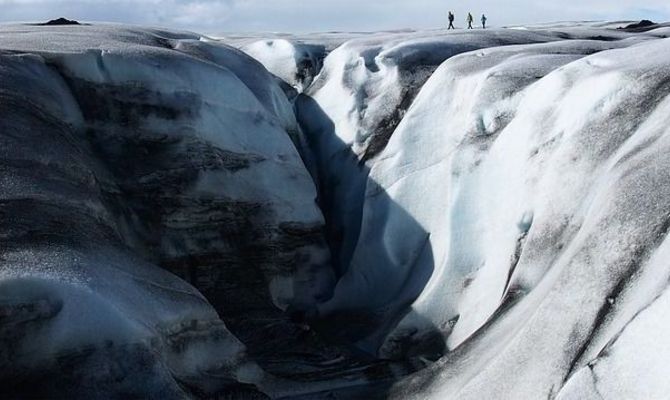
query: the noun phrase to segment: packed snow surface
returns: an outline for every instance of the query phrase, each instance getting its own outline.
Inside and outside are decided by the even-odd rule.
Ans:
[[[536,399],[664,398],[668,394],[670,245],[666,238],[670,217],[670,28],[658,25],[637,29],[616,29],[629,24],[584,22],[539,25],[482,31],[411,31],[293,35],[231,35],[214,39],[190,33],[104,24],[68,26],[6,25],[0,27],[0,392],[8,397],[128,398],[261,398]]]

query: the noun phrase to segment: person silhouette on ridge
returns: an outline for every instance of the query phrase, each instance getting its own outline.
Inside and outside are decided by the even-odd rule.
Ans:
[[[486,18],[485,14],[482,14],[481,18],[482,28],[485,29],[486,29],[486,25],[487,17]]]
[[[448,13],[448,17],[449,23],[448,30],[451,29],[455,29],[454,25],[453,24],[455,18],[454,14],[450,11]]]
[[[471,13],[468,13],[467,20],[468,25],[467,29],[473,29],[472,24],[474,20],[474,19]]]

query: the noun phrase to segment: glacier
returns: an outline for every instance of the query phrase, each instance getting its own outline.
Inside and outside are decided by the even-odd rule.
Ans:
[[[0,395],[5,397],[317,399],[326,398],[463,399],[471,398],[540,399],[663,398],[667,395],[668,315],[670,184],[665,146],[670,146],[670,25],[625,28],[626,22],[548,24],[481,31],[410,30],[366,33],[197,35],[193,33],[101,23],[74,26],[0,25],[0,178],[3,182],[0,203]]]

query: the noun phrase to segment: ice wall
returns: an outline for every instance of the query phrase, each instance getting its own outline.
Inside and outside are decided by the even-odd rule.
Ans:
[[[424,330],[437,330],[445,336],[448,355],[412,380],[416,385],[399,384],[395,398],[543,398],[556,396],[575,371],[580,371],[564,394],[584,398],[600,385],[615,397],[647,389],[638,389],[634,378],[611,381],[611,376],[635,376],[650,385],[650,394],[663,389],[663,372],[635,368],[644,358],[652,359],[666,347],[638,329],[644,308],[659,309],[667,283],[649,288],[650,281],[667,282],[668,269],[655,264],[668,230],[668,182],[665,157],[668,128],[668,40],[630,41],[607,43],[573,42],[497,49],[464,55],[448,61],[429,79],[372,170],[367,188],[361,235],[351,267],[359,269],[349,281],[354,293],[376,293],[370,308],[404,297],[411,309],[380,348],[382,355],[399,351],[410,336],[421,342]],[[429,251],[434,270],[421,290],[408,284],[423,267]],[[387,211],[395,202],[423,228],[409,235],[406,221]],[[371,256],[388,260],[373,271],[363,267]],[[338,286],[333,300],[352,301],[347,289]],[[634,334],[643,345],[635,355],[626,344]],[[617,355],[609,363],[609,346]],[[388,278],[401,271],[397,281]],[[666,324],[659,316],[659,329]],[[380,219],[386,221],[380,233]]]
[[[295,147],[303,139],[291,106],[275,79],[259,63],[237,50],[218,43],[205,43],[195,35],[101,24],[70,27],[3,26],[0,36],[0,85],[2,170],[0,286],[2,389],[9,395],[102,397],[115,396],[179,398],[249,390],[243,384],[260,382],[263,374],[249,360],[262,360],[302,329],[282,311],[294,304],[313,304],[330,296],[334,280],[322,231],[323,217],[315,202],[316,189]]]

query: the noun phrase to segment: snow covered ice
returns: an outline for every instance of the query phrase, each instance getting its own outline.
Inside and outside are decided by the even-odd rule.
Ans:
[[[0,391],[3,396],[73,397],[258,398],[536,399],[665,398],[668,392],[669,269],[667,232],[670,219],[670,28],[657,24],[643,29],[615,29],[627,23],[567,23],[478,31],[412,31],[291,35],[232,35],[215,39],[190,33],[105,24],[70,26],[2,25],[0,29]]]

